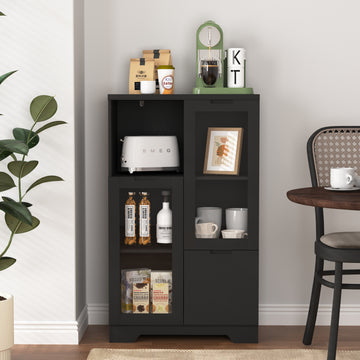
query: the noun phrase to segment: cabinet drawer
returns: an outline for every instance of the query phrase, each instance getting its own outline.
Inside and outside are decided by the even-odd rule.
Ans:
[[[258,321],[258,251],[251,251],[211,250],[207,251],[184,251],[184,324],[209,325],[257,325]]]

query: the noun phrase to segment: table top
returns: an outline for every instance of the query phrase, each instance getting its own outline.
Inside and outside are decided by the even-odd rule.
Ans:
[[[337,209],[356,210],[360,210],[360,190],[352,191],[339,191],[327,190],[322,187],[309,187],[307,188],[301,188],[288,191],[287,194],[288,199],[294,202],[299,204],[317,207],[330,208]]]

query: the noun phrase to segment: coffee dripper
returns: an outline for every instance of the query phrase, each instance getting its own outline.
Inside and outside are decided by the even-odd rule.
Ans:
[[[223,87],[223,71],[222,67],[223,61],[223,35],[222,30],[219,25],[212,21],[207,21],[198,28],[197,35],[197,71],[196,86],[197,88],[206,87]]]

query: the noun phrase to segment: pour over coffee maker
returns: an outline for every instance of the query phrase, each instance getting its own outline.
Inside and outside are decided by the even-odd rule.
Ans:
[[[223,87],[223,32],[219,25],[212,21],[207,21],[198,28],[197,33],[197,49],[196,53],[197,67],[196,88],[214,88]]]
[[[201,25],[198,29],[196,35],[196,86],[193,90],[193,94],[253,94],[253,88],[229,88],[224,85],[224,69],[223,32],[220,26],[213,21],[209,20]]]

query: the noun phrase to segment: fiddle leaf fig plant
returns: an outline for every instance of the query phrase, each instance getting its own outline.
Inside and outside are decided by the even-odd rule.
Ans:
[[[41,95],[34,98],[30,105],[30,114],[33,122],[30,129],[18,128],[14,128],[12,132],[14,139],[8,139],[0,140],[0,162],[7,161],[7,171],[0,171],[0,192],[16,188],[16,194],[15,199],[5,196],[1,196],[0,206],[0,210],[5,213],[5,222],[10,232],[9,238],[4,248],[0,250],[0,271],[5,270],[16,262],[15,258],[5,256],[11,245],[15,234],[25,233],[33,230],[40,224],[40,220],[36,217],[32,215],[29,209],[33,204],[22,201],[29,191],[42,184],[47,182],[62,181],[61,177],[53,175],[42,177],[31,184],[24,187],[23,178],[34,171],[39,166],[39,161],[35,160],[28,160],[30,150],[39,144],[40,140],[39,135],[43,131],[55,126],[66,124],[66,121],[57,121],[47,122],[44,126],[43,123],[53,117],[57,110],[57,102],[53,96],[45,95]],[[12,71],[0,76],[0,84],[11,75],[17,71]]]

